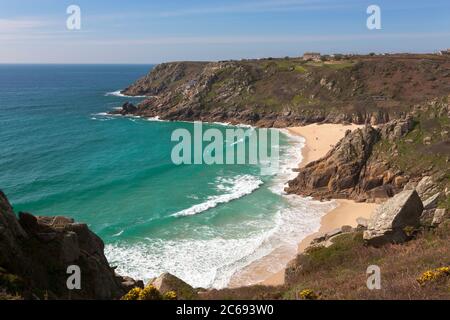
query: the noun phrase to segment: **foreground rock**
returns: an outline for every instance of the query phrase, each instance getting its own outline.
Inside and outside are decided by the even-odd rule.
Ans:
[[[177,299],[182,300],[191,300],[197,298],[197,293],[195,289],[184,281],[169,273],[164,273],[152,281],[150,284],[154,286],[162,295],[164,295],[171,291],[176,292]]]
[[[0,266],[3,274],[7,274],[9,279],[17,279],[20,284],[14,283],[0,283],[0,292],[20,294],[23,299],[118,299],[131,287],[138,284],[133,280],[116,275],[113,268],[111,268],[104,254],[104,243],[99,237],[89,230],[86,224],[76,223],[71,219],[64,217],[36,217],[27,213],[20,213],[17,219],[9,202],[4,194],[0,190]],[[70,274],[67,274],[67,268],[72,265],[79,266],[81,271],[81,290],[68,290],[66,282]]]
[[[369,245],[376,246],[380,246],[387,243],[401,243],[406,241],[409,237],[408,228],[417,228],[420,224],[420,219],[423,209],[423,205],[419,196],[415,190],[407,190],[398,194],[376,209],[372,218],[369,222],[368,228],[364,233],[364,239]]]

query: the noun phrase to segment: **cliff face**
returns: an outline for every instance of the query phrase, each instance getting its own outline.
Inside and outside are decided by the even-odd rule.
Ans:
[[[155,96],[147,99],[138,106],[137,115],[152,117],[158,116],[166,120],[194,120],[243,123],[266,127],[277,127],[322,122],[336,123],[379,124],[404,116],[413,105],[435,97],[446,95],[450,89],[450,59],[429,55],[397,55],[399,56],[351,57],[343,60],[322,62],[309,62],[298,59],[267,59],[203,63],[189,62],[180,62],[161,64],[122,92],[128,95],[142,95]]]
[[[288,192],[306,196],[312,196],[318,198],[346,198],[362,201],[374,201],[391,197],[404,189],[407,184],[414,185],[425,175],[431,177],[436,190],[442,190],[440,197],[443,206],[448,206],[450,197],[450,158],[449,139],[450,125],[449,121],[450,107],[447,98],[415,106],[410,115],[402,119],[393,120],[375,129],[369,126],[350,132],[323,158],[311,163],[300,169],[297,177],[289,183]]]
[[[87,225],[76,223],[71,219],[63,217],[36,217],[27,213],[19,213],[19,220],[15,215],[12,208],[5,195],[0,190],[0,295],[9,295],[29,299],[115,299],[121,297],[128,289],[136,284],[132,279],[118,276],[109,265],[104,253],[104,245],[102,240],[88,229]],[[68,290],[66,282],[70,274],[66,274],[68,265],[78,265],[81,270],[81,290]]]

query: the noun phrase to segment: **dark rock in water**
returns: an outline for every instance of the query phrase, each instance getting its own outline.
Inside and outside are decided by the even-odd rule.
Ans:
[[[123,104],[122,107],[123,112],[127,114],[133,114],[137,111],[137,107],[135,106],[131,103],[129,102],[127,102]]]
[[[407,230],[407,228],[417,228],[420,224],[420,220],[423,210],[422,201],[415,190],[407,190],[398,194],[384,203],[376,209],[372,218],[369,222],[367,230],[364,233],[364,239],[369,245],[376,246],[380,246],[387,243],[401,243],[406,241],[409,237]]]
[[[170,291],[174,291],[176,294],[178,299],[183,300],[189,300],[197,298],[197,293],[195,289],[184,281],[169,273],[164,273],[151,281],[151,284],[163,295]]]
[[[109,113],[113,114],[126,115],[131,115],[135,114],[138,110],[138,108],[133,104],[129,102],[125,102],[121,107],[121,109],[120,109],[115,110]]]
[[[41,298],[60,299],[118,299],[132,287],[140,284],[129,278],[125,279],[115,274],[114,269],[110,267],[104,253],[104,243],[98,236],[91,232],[86,224],[75,223],[73,219],[62,217],[37,217],[27,213],[20,213],[17,219],[5,195],[0,190],[0,269],[24,280],[24,287],[18,292],[9,292],[13,294],[19,293],[25,299]],[[67,285],[68,276],[67,269],[71,264],[79,267],[81,271],[81,290],[68,290]],[[0,291],[4,290],[8,292],[8,287],[2,288],[3,284],[0,284]]]

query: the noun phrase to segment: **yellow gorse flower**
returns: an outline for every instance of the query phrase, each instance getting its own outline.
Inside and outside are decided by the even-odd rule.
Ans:
[[[175,300],[177,299],[177,295],[175,291],[169,291],[167,292],[163,295],[163,299],[166,300]]]
[[[152,285],[147,285],[144,289],[138,288],[137,287],[132,289],[126,294],[120,299],[122,300],[159,300],[162,298],[160,292]]]
[[[299,293],[299,297],[302,299],[307,300],[314,300],[318,299],[318,297],[314,292],[313,290],[309,289],[304,289]]]
[[[138,300],[140,294],[142,290],[142,289],[137,287],[130,290],[130,291],[121,298],[121,300]]]
[[[418,279],[417,277],[417,281],[420,285],[424,285],[429,282],[435,281],[444,277],[450,275],[450,267],[448,266],[444,266],[446,267],[442,267],[431,270],[428,270],[422,273],[422,274]]]

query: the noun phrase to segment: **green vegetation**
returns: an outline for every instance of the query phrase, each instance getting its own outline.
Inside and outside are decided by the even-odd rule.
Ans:
[[[1,272],[0,275],[0,286],[3,287],[7,288],[8,291],[13,292],[18,292],[23,289],[24,285],[22,280],[17,276],[12,274],[9,274],[5,272]]]
[[[450,259],[450,219],[435,229],[422,229],[416,234],[414,239],[401,245],[387,245],[380,248],[368,247],[364,244],[361,232],[346,234],[336,237],[329,247],[314,247],[309,249],[303,254],[298,256],[295,263],[298,267],[291,271],[287,284],[277,287],[254,286],[234,289],[213,290],[202,295],[205,299],[377,299],[450,299],[450,275],[447,270]],[[369,265],[378,265],[382,271],[381,290],[369,290],[366,285],[368,276],[366,272]],[[433,271],[432,281],[424,281],[425,285],[421,285],[418,281],[428,271]]]
[[[160,300],[162,299],[162,295],[160,293],[153,285],[149,284],[144,289],[136,287],[132,289],[126,294],[120,299],[122,300]]]
[[[353,67],[356,63],[352,61],[344,61],[340,62],[336,62],[326,63],[325,66],[330,68],[332,69],[339,70]]]
[[[266,70],[271,70],[269,69],[275,70],[279,72],[290,72],[294,71],[299,73],[303,73],[307,72],[307,70],[304,66],[304,62],[300,60],[288,59],[279,59],[275,60],[271,60],[264,63],[263,63],[262,67]]]
[[[450,280],[447,263],[450,258],[450,249],[448,245],[450,238],[450,220],[435,230],[422,230],[415,240],[402,245],[390,245],[377,249],[364,246],[361,233],[338,236],[334,244],[327,248],[322,247],[309,250],[301,261],[302,269],[295,284],[289,285],[284,294],[284,298],[290,299],[295,298],[298,293],[308,288],[314,292],[321,292],[320,298],[327,299],[429,299],[450,298],[449,284]],[[365,285],[367,277],[365,273],[366,269],[370,265],[377,265],[382,269],[382,290],[368,290]],[[427,270],[433,270],[433,284],[426,281],[428,286],[420,286],[418,282]]]
[[[388,161],[391,167],[402,171],[412,176],[420,176],[426,174],[435,176],[441,190],[450,188],[450,124],[447,114],[443,112],[435,107],[430,108],[417,114],[414,118],[414,126],[413,130],[403,137],[395,141],[382,140],[376,145],[373,156],[383,160]],[[439,206],[445,208],[450,209],[450,196],[448,196],[440,202]]]
[[[310,99],[305,97],[301,94],[296,94],[292,99],[292,104],[295,105],[301,105],[308,104],[312,103],[312,99],[311,101]]]

